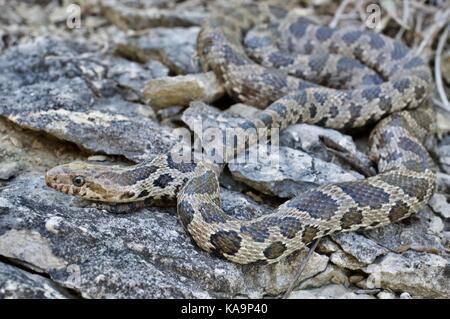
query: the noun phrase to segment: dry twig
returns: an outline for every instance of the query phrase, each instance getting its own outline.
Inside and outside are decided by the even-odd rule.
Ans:
[[[435,57],[435,66],[434,68],[436,87],[442,103],[442,106],[445,110],[450,112],[450,104],[446,95],[442,78],[441,67],[441,58],[443,49],[447,39],[450,28],[450,25],[447,25],[439,39]]]

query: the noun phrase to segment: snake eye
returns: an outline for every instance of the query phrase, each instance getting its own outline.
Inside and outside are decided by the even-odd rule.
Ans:
[[[85,182],[84,177],[80,176],[75,176],[72,181],[74,185],[74,186],[79,187],[81,187]]]

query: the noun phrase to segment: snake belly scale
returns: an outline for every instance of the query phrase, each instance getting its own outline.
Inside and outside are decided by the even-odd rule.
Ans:
[[[361,127],[377,122],[370,135],[370,156],[377,164],[379,174],[362,180],[324,185],[310,190],[284,203],[273,213],[250,220],[238,220],[225,214],[220,206],[218,174],[204,162],[177,163],[170,154],[162,154],[152,160],[128,167],[108,166],[85,162],[76,162],[62,165],[49,170],[46,175],[46,184],[62,192],[90,200],[111,203],[141,202],[150,199],[176,200],[179,217],[184,227],[202,249],[241,264],[275,262],[297,250],[302,249],[313,240],[333,233],[378,227],[404,219],[418,211],[431,197],[435,183],[432,160],[424,146],[425,140],[433,130],[434,114],[428,102],[431,79],[430,71],[424,60],[400,42],[377,33],[351,28],[335,29],[312,24],[290,13],[287,8],[266,4],[249,4],[209,17],[202,26],[197,43],[198,55],[205,70],[213,70],[231,97],[263,109],[251,120],[247,120],[241,125],[241,129],[283,127],[299,122],[316,124],[338,129]]]

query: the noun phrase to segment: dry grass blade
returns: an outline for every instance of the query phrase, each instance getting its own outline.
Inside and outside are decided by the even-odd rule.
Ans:
[[[424,51],[424,49],[430,45],[433,41],[436,36],[443,27],[449,23],[450,15],[450,8],[448,8],[444,11],[437,11],[434,16],[434,19],[435,23],[431,24],[425,32],[424,35],[424,39],[420,45],[417,52],[420,54]]]
[[[438,93],[442,103],[441,107],[450,112],[450,104],[446,95],[442,78],[441,67],[441,58],[442,54],[450,29],[450,25],[447,25],[439,39],[435,57],[435,66],[434,70],[435,76],[435,80]]]
[[[287,299],[290,295],[295,285],[298,281],[308,261],[317,247],[318,243],[319,243],[321,238],[317,238],[313,243],[311,247],[308,252],[307,256],[303,259],[295,276],[290,285],[285,293],[282,298]]]
[[[343,0],[336,11],[336,13],[333,18],[331,22],[329,24],[330,27],[334,28],[336,27],[344,12],[351,0]]]

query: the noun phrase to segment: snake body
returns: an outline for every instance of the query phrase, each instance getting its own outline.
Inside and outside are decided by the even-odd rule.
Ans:
[[[350,28],[336,29],[312,24],[292,14],[285,8],[263,4],[254,5],[250,4],[211,16],[203,25],[198,38],[198,55],[205,69],[214,71],[221,80],[229,95],[248,104],[266,108],[259,112],[254,119],[243,122],[241,129],[284,127],[297,122],[318,124],[336,129],[361,127],[378,121],[370,136],[371,157],[377,164],[379,174],[362,180],[324,185],[308,191],[284,203],[273,213],[250,220],[238,220],[224,213],[220,206],[218,174],[205,162],[178,163],[170,154],[163,154],[152,160],[128,167],[110,166],[81,162],[70,163],[56,167],[47,172],[46,181],[49,186],[65,193],[96,201],[114,203],[141,202],[149,199],[176,200],[179,217],[184,227],[202,249],[241,264],[275,262],[297,250],[302,249],[313,240],[333,233],[378,227],[403,219],[418,211],[430,198],[434,189],[435,179],[432,160],[424,146],[425,140],[432,130],[435,115],[427,102],[432,77],[425,62],[403,44],[380,34]],[[267,41],[275,35],[278,41]]]

